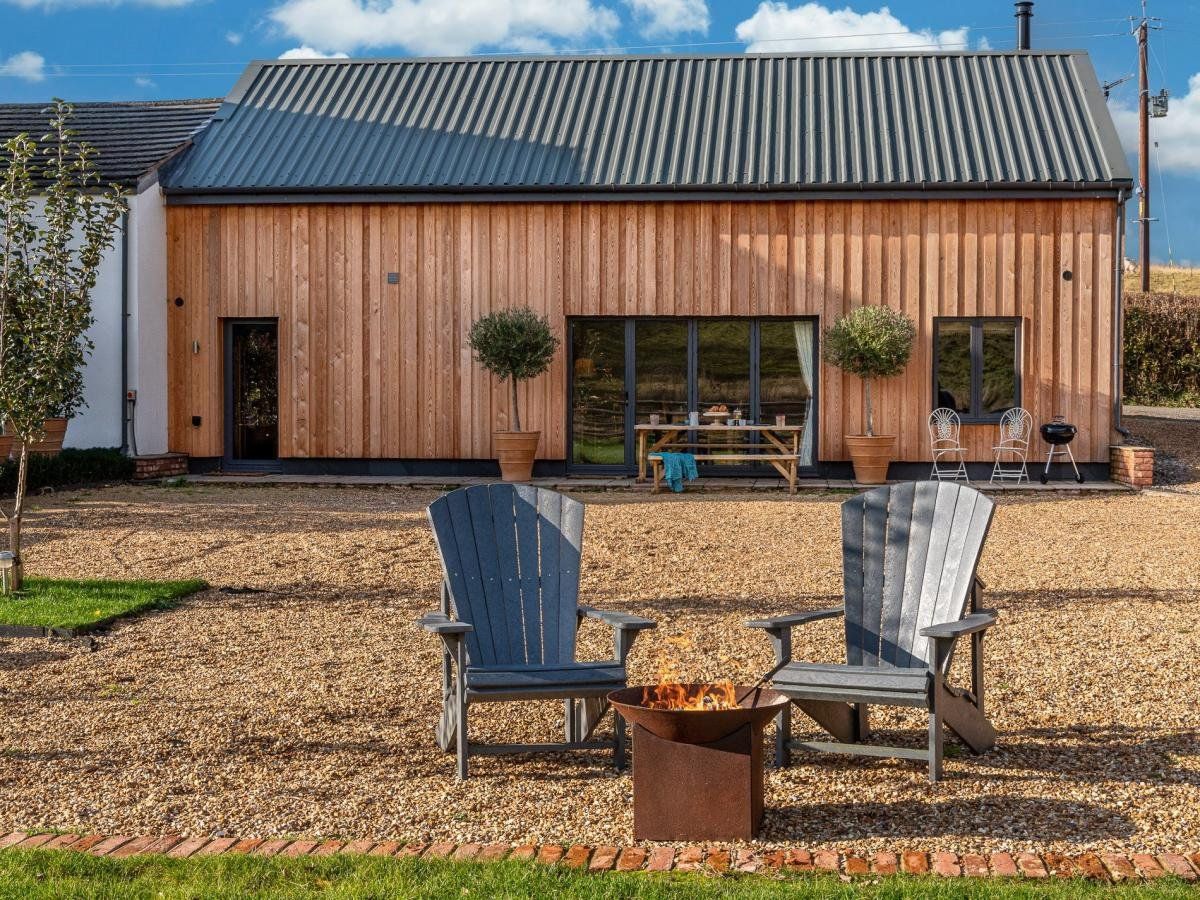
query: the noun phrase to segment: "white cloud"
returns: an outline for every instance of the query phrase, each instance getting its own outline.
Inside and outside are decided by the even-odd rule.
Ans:
[[[308,46],[302,46],[287,50],[277,58],[285,60],[296,59],[318,59],[347,58],[347,53],[325,53]]]
[[[967,49],[969,28],[965,27],[937,32],[926,29],[914,30],[905,25],[885,6],[873,12],[859,13],[850,8],[832,9],[814,1],[791,8],[782,0],[764,0],[752,16],[736,25],[736,37],[747,44],[747,52],[891,50],[910,49]]]
[[[134,78],[134,82],[137,87],[144,88],[152,88],[157,86],[155,81],[150,78],[143,76],[138,76]]]
[[[39,54],[32,51],[21,51],[0,62],[0,76],[9,76],[32,82],[38,82],[45,79],[45,59]]]
[[[288,34],[307,45],[329,51],[352,52],[362,48],[399,47],[416,54],[439,55],[467,54],[481,47],[521,48],[532,40],[573,42],[592,35],[603,37],[616,30],[620,22],[613,11],[590,0],[284,0],[270,12],[270,18]]]
[[[633,12],[641,34],[648,39],[686,33],[707,33],[710,23],[709,11],[706,0],[622,0]]]
[[[234,46],[240,45],[243,39],[242,34],[234,31],[227,31],[225,35],[225,40],[230,44]]]
[[[1151,160],[1165,171],[1196,175],[1200,175],[1200,155],[1196,149],[1200,144],[1200,72],[1189,77],[1187,94],[1181,97],[1171,97],[1169,105],[1169,113],[1166,117],[1150,119],[1150,140],[1158,145],[1157,152],[1152,144]],[[1136,107],[1126,102],[1112,101],[1110,108],[1123,145],[1127,153],[1136,155],[1138,142],[1138,117]]]

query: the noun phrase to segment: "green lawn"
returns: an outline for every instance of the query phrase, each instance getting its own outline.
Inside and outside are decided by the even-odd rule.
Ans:
[[[0,597],[0,625],[35,626],[76,630],[86,630],[104,625],[120,617],[145,610],[170,607],[178,599],[206,588],[207,584],[200,580],[166,581],[120,581],[31,578],[25,578],[23,591],[10,597]]]
[[[225,856],[194,860],[175,860],[158,856],[116,860],[55,851],[0,852],[0,898],[222,898],[226,897],[443,898],[644,898],[733,898],[737,900],[776,898],[1001,898],[1194,898],[1194,890],[1178,882],[1165,880],[1150,886],[1114,887],[1073,880],[1032,883],[1025,881],[921,878],[902,876],[845,883],[832,876],[729,876],[721,878],[687,874],[586,874],[562,868],[511,862],[484,865],[346,856],[290,859]]]

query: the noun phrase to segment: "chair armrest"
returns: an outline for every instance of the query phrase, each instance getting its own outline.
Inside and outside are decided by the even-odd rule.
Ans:
[[[980,576],[976,575],[974,579],[976,587],[981,590],[986,590],[987,586],[984,580]]]
[[[658,624],[653,620],[630,614],[620,612],[603,610],[588,606],[580,605],[577,610],[577,616],[595,619],[611,625],[615,629],[623,631],[637,631],[656,628]]]
[[[919,633],[923,636],[938,639],[950,639],[985,630],[997,622],[997,613],[993,610],[981,610],[954,622],[937,624],[920,629]]]
[[[431,612],[416,621],[417,626],[430,633],[441,635],[460,635],[473,631],[473,624],[453,620],[439,612]]]
[[[809,611],[757,620],[752,620],[745,623],[745,627],[769,630],[788,629],[815,621],[834,618],[844,615],[844,607]]]

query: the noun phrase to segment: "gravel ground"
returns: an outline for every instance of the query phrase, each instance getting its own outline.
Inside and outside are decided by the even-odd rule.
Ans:
[[[1123,424],[1139,439],[1155,447],[1155,484],[1169,489],[1200,494],[1200,410],[1136,407],[1137,415],[1127,411],[1123,418]]]
[[[27,639],[0,643],[0,826],[127,833],[348,836],[372,838],[628,843],[631,837],[630,778],[613,774],[607,754],[479,758],[467,783],[453,780],[453,758],[436,750],[432,733],[438,710],[438,645],[411,622],[435,603],[439,570],[422,509],[435,495],[413,489],[117,487],[42,498],[28,525],[30,572],[68,576],[207,578],[215,587],[172,610],[129,620],[87,648]],[[1002,618],[988,642],[989,705],[1001,738],[998,748],[979,758],[952,746],[944,783],[931,787],[922,767],[906,762],[805,756],[787,772],[768,772],[765,842],[879,849],[1200,850],[1200,625],[1200,497],[1147,491],[1141,494],[1026,495],[1002,497],[981,572]],[[656,646],[687,632],[697,644],[680,662],[690,675],[752,680],[771,665],[766,639],[740,626],[745,618],[835,603],[840,581],[838,495],[650,497],[587,493],[584,596],[590,603],[654,616],[662,624],[634,647],[632,679],[652,678]],[[473,712],[474,735],[544,741],[560,735],[560,704],[499,704]],[[797,632],[797,657],[835,661],[840,651],[839,625],[827,621]],[[879,713],[874,724],[920,742],[921,717]],[[611,645],[602,625],[587,623],[580,658],[602,658]]]

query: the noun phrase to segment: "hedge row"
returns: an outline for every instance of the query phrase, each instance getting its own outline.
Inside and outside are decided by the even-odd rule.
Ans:
[[[122,455],[119,450],[107,448],[89,449],[66,449],[54,456],[35,454],[29,456],[28,489],[31,493],[42,487],[57,487],[115,481],[129,481],[134,474],[135,464],[133,459]],[[0,464],[0,495],[11,495],[16,491],[18,464],[14,458]]]
[[[1124,299],[1125,317],[1124,334],[1125,398],[1126,402],[1149,405],[1200,405],[1200,297],[1169,294],[1126,293]]]

